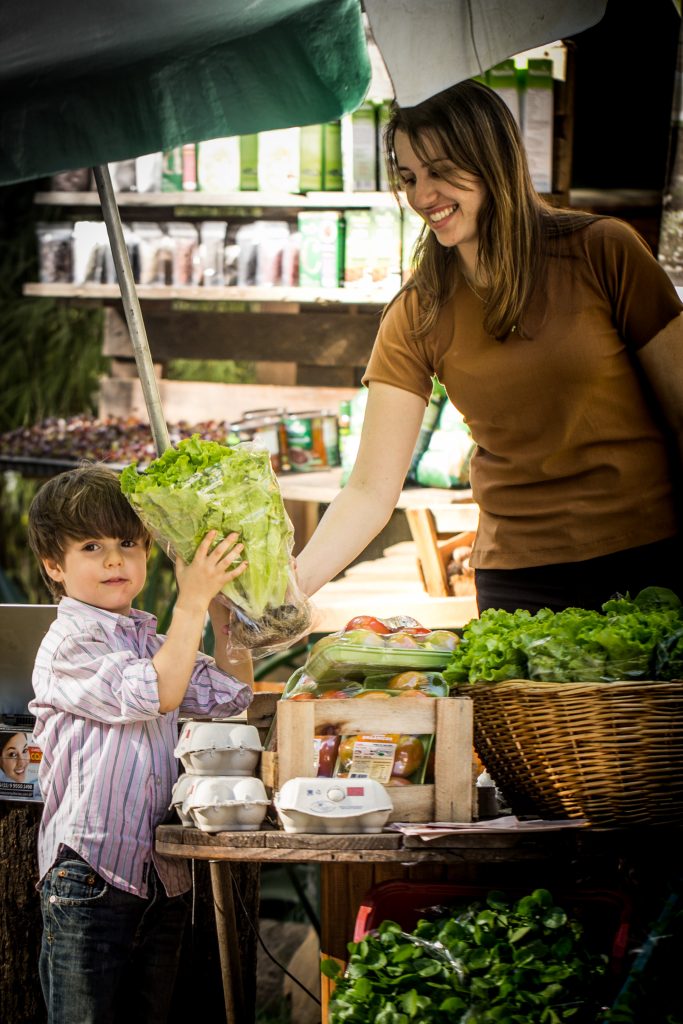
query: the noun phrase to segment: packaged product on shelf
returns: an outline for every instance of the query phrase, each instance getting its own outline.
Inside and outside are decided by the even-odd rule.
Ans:
[[[408,480],[416,482],[416,475],[417,467],[422,456],[427,449],[432,435],[437,425],[442,409],[447,401],[446,390],[435,376],[432,385],[432,391],[429,402],[425,410],[420,430],[411,461],[407,476]]]
[[[134,280],[139,283],[140,266],[139,261],[138,239],[136,234],[129,224],[123,222],[122,231]],[[103,249],[104,269],[103,282],[111,284],[118,282],[113,256],[108,237],[105,230]]]
[[[417,243],[425,224],[424,220],[410,208],[402,209],[401,224],[401,279],[404,284],[412,274],[413,266],[413,254]]]
[[[258,138],[258,160],[257,167],[258,189],[265,192],[286,193],[299,191],[300,159],[300,146],[299,127],[260,132]]]
[[[182,154],[181,147],[175,147],[162,153],[162,173],[161,188],[162,192],[178,192],[182,190],[183,178],[182,165]]]
[[[526,85],[523,96],[523,112],[522,117],[523,137],[533,184],[539,192],[548,193],[552,192],[553,133],[553,111],[554,107],[553,84],[553,64],[551,59],[530,59],[526,71]]]
[[[170,222],[167,226],[168,233],[172,241],[172,285],[177,286],[192,285],[195,281],[195,259],[197,254],[198,242],[197,230],[194,224],[189,222]]]
[[[75,284],[94,283],[103,283],[107,281],[106,253],[109,243],[105,224],[101,221],[78,221],[74,224],[72,236],[73,256],[73,266],[72,279]]]
[[[340,460],[342,468],[341,481],[342,486],[346,483],[355,462],[359,447],[363,420],[367,398],[367,388],[360,388],[351,401],[346,404],[346,416],[343,434],[340,430]]]
[[[285,242],[282,255],[282,286],[294,286],[298,285],[299,277],[299,258],[301,241],[301,237],[298,231],[291,230]]]
[[[157,193],[161,191],[162,181],[162,153],[153,153],[138,157],[135,161],[136,190],[141,193]]]
[[[384,130],[389,119],[390,113],[391,101],[385,101],[378,106],[377,111],[378,151],[378,191],[390,191],[390,187],[388,175],[384,143]]]
[[[300,169],[299,188],[301,192],[318,191],[323,190],[323,126],[319,124],[300,127]]]
[[[90,190],[92,185],[92,169],[88,167],[64,171],[52,176],[50,180],[50,190],[58,192],[62,191],[67,192],[80,192]]]
[[[229,222],[227,230],[223,262],[224,286],[233,286],[237,285],[239,276],[239,262],[240,246],[237,237],[240,227]]]
[[[258,222],[241,225],[236,231],[235,240],[237,248],[237,279],[235,283],[240,286],[256,285],[258,234]]]
[[[338,288],[343,273],[344,221],[340,211],[303,211],[298,214],[298,227],[301,238],[299,269],[299,285],[329,288]]]
[[[341,121],[333,121],[323,125],[323,191],[343,192],[342,142],[341,137]]]
[[[243,191],[258,191],[259,134],[248,134],[239,136],[240,169],[239,188]]]
[[[36,229],[36,237],[38,250],[39,270],[39,281],[44,284],[59,283],[68,283],[72,282],[73,266],[72,237],[73,229],[72,223],[38,223]]]
[[[504,101],[510,110],[518,126],[521,126],[520,91],[520,77],[517,72],[514,58],[509,58],[489,69],[486,74],[486,82]]]
[[[188,143],[181,146],[182,168],[182,191],[197,191],[197,147],[195,143]]]
[[[437,426],[431,435],[427,448],[419,458],[414,474],[417,482],[422,486],[446,488],[468,486],[470,465],[475,446],[468,428],[458,410],[446,401],[441,410]]]
[[[165,237],[160,224],[152,222],[134,222],[132,226],[137,245],[139,271],[137,281],[140,285],[153,285],[165,283],[165,275],[162,268],[160,256]]]
[[[228,225],[225,221],[211,221],[201,222],[199,229],[200,242],[198,249],[198,263],[196,279],[196,283],[205,286],[223,286],[225,282],[224,263],[226,236]]]
[[[272,409],[256,410],[246,413],[242,420],[232,424],[231,428],[236,436],[237,441],[259,442],[269,453],[274,472],[279,473],[288,468],[287,453],[287,441],[284,421],[285,409]]]
[[[110,162],[108,166],[113,188],[115,192],[127,192],[136,190],[136,181],[135,158],[121,161]]]
[[[257,250],[256,285],[265,287],[281,285],[283,276],[284,251],[287,245],[290,233],[289,224],[285,221],[274,221],[262,220],[257,223]]]
[[[345,287],[361,287],[367,289],[372,284],[371,271],[371,236],[372,224],[370,210],[348,210],[344,212],[345,226],[345,240],[344,283]]]
[[[299,472],[331,467],[339,464],[339,446],[338,423],[336,414],[319,410],[286,414],[283,419],[287,444],[287,460],[291,469]]]
[[[223,194],[239,190],[240,178],[240,160],[239,137],[233,136],[225,138],[218,138],[200,142],[197,148],[197,184],[200,191],[208,192],[214,194]]]
[[[395,208],[371,209],[371,247],[370,275],[373,288],[388,296],[397,292],[401,284],[401,223],[400,212]]]
[[[342,149],[344,190],[348,192],[373,192],[377,190],[377,135],[376,108],[373,103],[366,102],[354,112],[342,118]]]

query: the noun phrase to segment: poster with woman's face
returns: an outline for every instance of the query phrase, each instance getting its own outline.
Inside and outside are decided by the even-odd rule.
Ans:
[[[0,800],[40,801],[41,797],[38,780],[38,771],[41,758],[41,750],[33,740],[32,733],[0,720]]]

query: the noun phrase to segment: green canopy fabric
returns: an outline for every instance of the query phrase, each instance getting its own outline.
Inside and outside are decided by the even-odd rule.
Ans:
[[[3,3],[0,12],[0,185],[45,176],[60,171],[101,164],[164,150],[188,142],[334,120],[360,106],[370,84],[370,66],[359,0],[115,0],[63,0],[51,5],[42,0],[24,0],[20,3]]]

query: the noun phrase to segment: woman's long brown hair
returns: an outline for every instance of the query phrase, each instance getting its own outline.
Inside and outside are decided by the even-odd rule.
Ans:
[[[523,334],[523,315],[531,295],[543,276],[543,266],[549,240],[569,233],[597,219],[594,215],[550,206],[534,189],[520,132],[512,114],[503,100],[483,83],[468,79],[411,108],[394,106],[384,134],[390,180],[397,199],[400,186],[394,143],[397,130],[405,133],[418,157],[429,165],[428,154],[448,159],[460,170],[479,176],[488,191],[478,215],[479,246],[476,271],[488,284],[485,303],[484,330],[502,341],[516,325]],[[443,247],[425,224],[415,248],[413,276],[407,286],[417,288],[421,312],[418,336],[424,336],[434,328],[441,308],[453,293],[459,276],[457,249]]]

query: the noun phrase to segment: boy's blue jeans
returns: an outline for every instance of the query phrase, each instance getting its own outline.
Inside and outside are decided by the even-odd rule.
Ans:
[[[77,855],[68,850],[57,861],[45,878],[41,891],[43,934],[40,962],[40,980],[48,1011],[48,1024],[164,1024],[168,1017],[189,903],[188,895],[169,898],[153,869],[148,900],[112,887]]]

